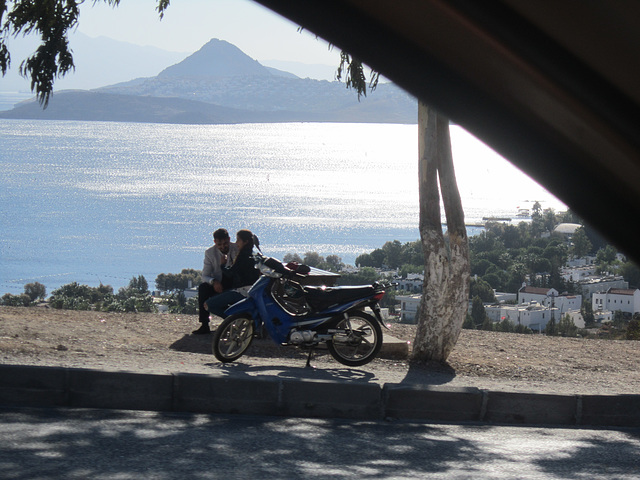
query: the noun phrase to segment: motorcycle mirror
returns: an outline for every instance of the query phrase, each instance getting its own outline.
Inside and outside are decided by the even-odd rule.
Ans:
[[[254,246],[262,253],[261,249],[260,248],[260,242],[258,236],[254,234],[253,236]]]

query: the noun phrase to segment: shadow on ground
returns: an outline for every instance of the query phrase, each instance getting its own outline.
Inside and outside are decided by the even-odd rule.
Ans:
[[[396,365],[391,368],[381,359],[362,368],[344,366],[336,363],[337,368],[330,367],[323,361],[321,368],[314,368],[314,359],[324,359],[329,355],[324,345],[315,348],[311,362],[312,367],[305,367],[309,351],[295,347],[277,345],[268,339],[255,339],[246,354],[247,360],[224,364],[218,362],[212,357],[212,362],[204,364],[222,374],[236,377],[243,376],[257,378],[261,377],[293,379],[313,379],[356,382],[389,383],[430,386],[446,385],[456,377],[456,371],[449,365],[436,362],[420,363],[408,363],[408,369],[404,370]],[[213,334],[203,335],[187,334],[169,346],[172,350],[190,353],[212,355],[211,345]],[[283,365],[251,365],[250,358],[261,358],[285,359],[300,362],[299,366]]]
[[[182,352],[202,354],[212,354],[211,342],[213,337],[211,334],[205,335],[198,335],[188,334],[171,344],[169,348],[176,351]]]
[[[321,380],[370,382],[375,380],[375,373],[352,367],[323,368],[307,367],[305,365],[306,360],[303,360],[300,366],[253,366],[242,363],[216,364],[208,364],[224,374],[237,378],[244,376],[255,378],[264,377],[274,378],[293,379]]]

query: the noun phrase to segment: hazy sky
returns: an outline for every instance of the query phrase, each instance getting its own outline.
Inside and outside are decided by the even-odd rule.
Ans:
[[[173,0],[161,21],[155,9],[157,0],[122,0],[119,7],[113,8],[101,1],[94,5],[93,1],[87,0],[81,8],[78,31],[92,37],[104,36],[144,46],[155,46],[166,50],[191,53],[196,51],[212,38],[217,38],[234,44],[249,56],[260,61],[277,59],[313,64],[337,65],[338,51],[330,52],[326,43],[308,32],[298,32],[298,26],[257,3],[250,0]]]

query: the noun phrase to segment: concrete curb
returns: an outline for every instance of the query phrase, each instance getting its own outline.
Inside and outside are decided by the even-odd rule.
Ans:
[[[285,416],[379,420],[389,418],[417,421],[442,422],[477,422],[501,424],[523,424],[640,427],[640,395],[552,395],[529,393],[514,393],[465,388],[386,384],[271,378],[234,377],[179,373],[163,375],[122,372],[107,372],[89,369],[11,365],[0,365],[0,405],[9,406],[89,408]]]

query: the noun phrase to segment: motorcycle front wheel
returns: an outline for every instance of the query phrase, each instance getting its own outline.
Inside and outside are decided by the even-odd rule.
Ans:
[[[254,336],[254,323],[251,317],[245,314],[234,314],[226,318],[218,327],[213,337],[212,346],[213,353],[218,360],[222,362],[233,362],[244,354],[251,344]]]
[[[331,340],[327,342],[328,349],[333,358],[344,365],[353,366],[360,366],[368,363],[375,358],[382,346],[383,336],[381,327],[378,321],[372,316],[364,312],[351,313],[348,319],[344,319],[338,322],[334,327],[341,331],[334,334]]]

